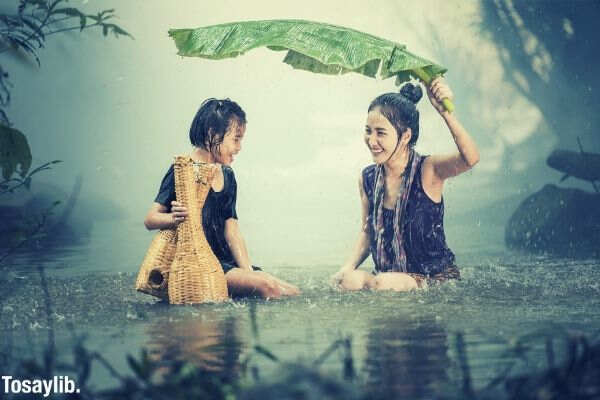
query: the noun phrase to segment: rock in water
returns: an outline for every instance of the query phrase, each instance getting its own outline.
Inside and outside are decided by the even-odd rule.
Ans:
[[[521,249],[535,253],[545,253],[573,257],[600,257],[600,194],[589,193],[578,189],[562,188],[549,184],[523,201],[508,221],[505,233],[505,240],[508,247],[517,249]]]
[[[571,176],[592,182],[600,180],[600,154],[587,152],[576,152],[564,150],[556,150],[551,153],[547,160],[547,165],[565,174],[565,178]]]

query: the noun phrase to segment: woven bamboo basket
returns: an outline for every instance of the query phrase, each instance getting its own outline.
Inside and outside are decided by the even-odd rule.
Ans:
[[[224,301],[228,299],[227,285],[224,273],[220,263],[214,254],[204,234],[202,223],[202,210],[216,170],[216,164],[196,163],[189,157],[177,156],[174,164],[176,197],[181,204],[187,208],[188,216],[177,228],[177,245],[174,260],[169,273],[168,296],[170,304],[186,304]]]
[[[168,298],[168,277],[170,268],[175,256],[177,241],[177,235],[175,230],[168,229],[166,230],[161,230],[154,238],[145,256],[138,274],[135,286],[136,290],[167,300]]]
[[[224,301],[228,299],[227,285],[223,270],[220,263],[214,254],[205,236],[202,224],[202,211],[216,168],[214,164],[196,163],[188,156],[177,156],[174,165],[176,199],[188,210],[188,217],[174,230],[162,230],[155,236],[145,257],[136,281],[136,290],[164,299],[168,299],[171,304],[186,304]]]

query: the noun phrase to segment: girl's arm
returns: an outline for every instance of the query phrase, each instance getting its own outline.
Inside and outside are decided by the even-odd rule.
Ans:
[[[245,242],[239,228],[238,220],[234,218],[230,218],[225,221],[225,238],[235,262],[240,268],[252,271],[252,267],[249,258]]]
[[[171,212],[167,212],[167,207],[159,203],[154,202],[145,218],[144,223],[145,227],[149,230],[162,229],[176,229],[179,224],[187,217],[187,210],[176,201],[172,201]]]
[[[457,146],[458,152],[450,155],[434,155],[426,159],[424,167],[428,172],[432,182],[429,182],[434,186],[440,186],[446,179],[456,176],[469,170],[479,161],[479,152],[475,143],[466,130],[455,115],[448,112],[441,103],[442,98],[448,98],[452,99],[453,95],[448,85],[444,82],[442,78],[436,78],[427,89],[427,93],[431,103],[440,114],[446,123],[453,138]]]
[[[368,256],[370,253],[370,245],[368,223],[368,199],[364,191],[363,185],[362,174],[359,180],[359,188],[361,203],[361,210],[362,216],[361,220],[362,224],[358,239],[355,244],[351,253],[346,261],[340,269],[335,275],[334,278],[338,276],[341,277],[344,273],[352,271],[360,266]]]

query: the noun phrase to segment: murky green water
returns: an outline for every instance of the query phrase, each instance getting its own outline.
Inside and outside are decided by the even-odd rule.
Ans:
[[[283,361],[314,361],[337,339],[351,337],[353,364],[360,380],[374,389],[394,395],[425,397],[446,387],[460,385],[463,375],[456,345],[457,333],[464,334],[470,371],[475,388],[483,387],[512,363],[516,363],[515,372],[543,368],[546,362],[543,335],[560,333],[566,330],[595,334],[600,326],[600,262],[592,260],[565,260],[510,253],[499,246],[483,247],[455,246],[463,277],[461,281],[410,293],[343,293],[329,287],[328,278],[338,266],[267,267],[268,271],[300,286],[304,293],[296,298],[277,301],[249,300],[233,301],[223,304],[180,307],[157,304],[154,299],[132,290],[138,265],[148,242],[148,236],[129,241],[106,233],[115,227],[106,226],[99,229],[89,243],[44,253],[22,256],[13,260],[14,265],[2,294],[0,319],[4,346],[11,344],[18,359],[33,353],[45,343],[48,325],[43,296],[35,266],[45,265],[53,310],[52,319],[61,356],[69,357],[75,334],[86,334],[86,345],[102,354],[120,371],[127,371],[125,353],[138,354],[142,347],[148,347],[155,358],[188,360],[210,370],[236,371],[253,345],[259,343]],[[516,338],[534,332],[527,363],[507,351]],[[335,352],[323,362],[322,368],[341,377],[343,371],[342,352]],[[282,365],[258,356],[253,359],[264,377],[279,373]],[[103,368],[93,371],[93,378],[98,386],[111,385],[112,378]],[[137,226],[131,225],[131,232],[121,230],[121,236],[132,238]],[[257,332],[253,331],[251,313],[255,311]]]

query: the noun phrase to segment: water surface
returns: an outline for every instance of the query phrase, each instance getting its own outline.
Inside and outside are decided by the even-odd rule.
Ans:
[[[117,229],[112,223],[98,226],[88,242],[26,253],[12,259],[12,268],[5,278],[0,311],[3,346],[12,348],[16,359],[38,351],[45,343],[49,326],[38,267],[44,266],[52,307],[52,323],[61,357],[69,357],[75,336],[86,335],[86,345],[102,354],[120,371],[127,371],[125,354],[139,354],[141,348],[149,348],[153,358],[164,360],[186,360],[210,371],[240,374],[239,366],[256,343],[262,345],[283,361],[314,362],[335,340],[350,338],[353,365],[358,379],[373,390],[392,395],[428,396],[461,384],[463,375],[457,344],[459,333],[464,338],[470,372],[475,388],[483,387],[510,365],[515,364],[514,373],[539,369],[546,365],[544,335],[558,336],[566,331],[595,335],[600,327],[600,263],[596,260],[572,260],[521,254],[504,250],[501,245],[481,246],[482,241],[454,246],[463,280],[408,293],[341,292],[329,286],[327,278],[339,268],[334,265],[265,266],[266,270],[301,287],[303,294],[296,298],[273,301],[254,299],[238,300],[216,305],[172,306],[157,303],[154,298],[134,291],[133,286],[139,262],[151,237],[132,222]],[[340,349],[325,359],[320,368],[342,377],[344,353]],[[265,378],[280,373],[281,364],[256,356],[252,360]],[[518,337],[532,333],[526,362],[510,351]],[[115,384],[109,373],[99,367],[93,373],[94,382],[101,387]]]

